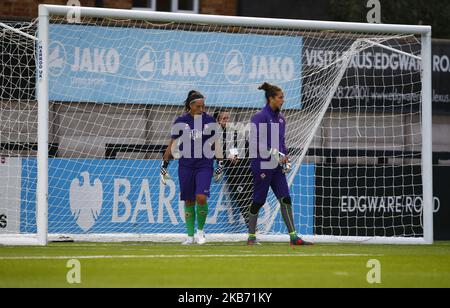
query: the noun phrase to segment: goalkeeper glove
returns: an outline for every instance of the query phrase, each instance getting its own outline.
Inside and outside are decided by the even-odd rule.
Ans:
[[[285,161],[284,159],[288,156],[283,153],[280,152],[276,149],[271,148],[269,152],[271,156],[275,158],[275,159],[283,169],[283,173],[287,174],[291,172],[292,170],[292,165],[288,161],[284,162]]]
[[[160,171],[160,175],[162,183],[165,185],[167,184],[167,181],[172,179],[172,178],[168,172],[167,167],[168,169],[169,163],[169,161],[163,161]]]
[[[218,167],[215,171],[214,174],[214,178],[216,183],[220,181],[222,177],[223,173],[224,163],[223,161],[218,161]]]
[[[282,166],[283,170],[283,173],[286,174],[290,173],[292,171],[292,167],[291,163],[288,162]]]
[[[234,148],[233,148],[229,150],[229,154],[228,159],[234,160],[232,159],[237,159],[239,155],[239,153],[238,149]]]
[[[281,165],[283,165],[283,161],[282,161],[286,156],[285,154],[281,153],[278,149],[272,148],[269,151],[270,155]]]

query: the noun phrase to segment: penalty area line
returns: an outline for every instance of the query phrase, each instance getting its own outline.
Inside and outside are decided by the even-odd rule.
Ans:
[[[102,255],[82,256],[84,255],[76,256],[22,256],[0,257],[0,261],[31,260],[57,260],[76,259],[85,260],[108,259],[162,259],[193,258],[244,258],[277,257],[303,258],[314,257],[328,257],[332,258],[359,257],[381,257],[385,255],[359,254],[270,254],[248,255],[233,255],[219,254],[197,255],[192,255],[184,254],[182,255]]]

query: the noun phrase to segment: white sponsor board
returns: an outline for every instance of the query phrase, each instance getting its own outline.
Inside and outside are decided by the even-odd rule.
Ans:
[[[21,158],[0,158],[0,234],[6,234],[19,233],[20,229],[20,213],[21,191]]]

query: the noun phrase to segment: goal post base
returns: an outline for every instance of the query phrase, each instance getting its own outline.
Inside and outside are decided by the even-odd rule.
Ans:
[[[48,239],[49,243],[74,242],[84,242],[93,243],[97,242],[104,243],[124,243],[131,242],[154,243],[180,243],[186,238],[186,234],[133,234],[91,234],[87,235],[65,234],[49,234]],[[377,237],[331,236],[313,236],[307,235],[302,238],[317,244],[347,244],[380,245],[386,244],[399,245],[429,245],[434,243],[427,242],[424,238]],[[4,235],[0,236],[0,246],[43,246],[47,245],[38,240],[37,235],[30,234],[26,235]],[[246,242],[249,234],[207,234],[207,239],[209,243],[233,243]],[[278,243],[289,242],[289,235],[258,235],[258,241],[265,243]]]
[[[37,235],[35,234],[24,235],[20,234],[21,235],[1,235],[0,238],[0,246],[46,246],[48,242],[45,242],[45,243],[38,239]]]
[[[115,243],[131,242],[164,243],[181,243],[187,236],[183,234],[90,234],[88,235],[52,234],[49,237],[49,242],[92,242]],[[422,238],[376,237],[364,237],[344,236],[340,237],[334,236],[302,236],[305,240],[313,242],[317,244],[332,244],[336,243],[343,244],[371,244],[378,245],[382,244],[405,245],[421,245],[432,244],[427,242]],[[248,239],[248,234],[207,234],[207,241],[210,243],[233,243],[244,242]],[[259,235],[257,239],[261,242],[271,243],[278,243],[289,242],[289,235]]]

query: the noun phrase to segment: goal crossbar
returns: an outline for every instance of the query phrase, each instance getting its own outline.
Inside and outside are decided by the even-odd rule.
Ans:
[[[90,17],[123,18],[138,20],[148,20],[156,22],[179,23],[187,22],[201,24],[209,24],[225,26],[262,27],[280,28],[310,30],[337,31],[351,31],[395,33],[416,34],[425,34],[431,32],[431,26],[394,25],[392,24],[371,24],[348,22],[339,22],[317,21],[263,18],[241,17],[212,15],[190,14],[186,14],[162,12],[132,10],[134,11],[116,9],[112,10],[108,9],[84,7],[73,7],[53,5],[40,5],[40,14],[48,14],[64,16],[75,11],[83,16]]]

